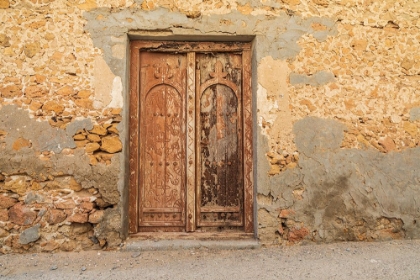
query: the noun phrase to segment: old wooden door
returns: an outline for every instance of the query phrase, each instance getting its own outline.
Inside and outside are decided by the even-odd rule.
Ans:
[[[249,44],[154,42],[133,42],[132,47],[130,110],[130,232],[174,231],[181,232],[224,231],[222,230],[249,232],[253,231],[252,209],[253,205],[252,170],[252,133]]]

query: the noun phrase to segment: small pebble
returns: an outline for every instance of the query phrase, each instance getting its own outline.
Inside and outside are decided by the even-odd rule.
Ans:
[[[81,269],[82,271],[86,271],[86,267],[82,267]]]
[[[131,256],[132,258],[136,258],[140,256],[142,254],[139,252],[135,252],[137,253],[133,253]]]
[[[58,266],[56,265],[52,265],[54,266],[51,266],[50,270],[57,270]]]

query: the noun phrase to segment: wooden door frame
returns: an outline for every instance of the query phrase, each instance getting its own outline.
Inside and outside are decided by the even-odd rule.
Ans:
[[[130,66],[129,117],[129,193],[128,203],[129,233],[133,234],[138,232],[139,179],[140,173],[140,153],[139,149],[140,117],[139,95],[140,83],[140,50],[152,49],[161,52],[186,53],[190,60],[195,61],[195,52],[242,52],[242,89],[243,93],[242,104],[242,135],[243,139],[242,150],[243,161],[244,207],[244,233],[254,233],[254,193],[253,170],[253,122],[252,111],[251,64],[251,43],[237,42],[191,42],[169,41],[131,41],[130,50],[131,55]],[[187,133],[187,149],[195,145],[195,133],[194,124],[196,117],[195,90],[198,81],[195,81],[195,74],[194,64],[188,64],[187,72],[194,75],[187,75],[187,129],[193,129],[192,133]],[[187,188],[196,187],[195,168],[196,163],[194,146],[193,153],[187,154]],[[195,198],[187,197],[186,231],[195,231],[195,225],[190,221],[195,221],[195,210],[191,211],[191,207],[195,207]]]

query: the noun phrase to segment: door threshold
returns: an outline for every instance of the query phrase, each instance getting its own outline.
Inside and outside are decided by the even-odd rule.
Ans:
[[[255,239],[254,234],[244,233],[162,233],[164,232],[152,233],[149,232],[145,233],[139,233],[131,235],[127,240],[123,250],[128,251],[146,251],[169,250],[207,249],[220,250],[230,250],[234,249],[238,250],[245,249],[256,249],[260,247],[260,245],[257,239]]]
[[[185,240],[227,240],[254,239],[254,233],[248,233],[233,231],[228,231],[226,232],[194,232],[190,233],[186,232],[140,232],[130,235],[128,239],[145,240],[151,240],[155,241],[160,240],[172,240],[176,239]]]

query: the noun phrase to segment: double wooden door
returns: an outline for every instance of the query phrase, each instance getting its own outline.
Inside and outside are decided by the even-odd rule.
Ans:
[[[250,82],[250,44],[234,43],[133,42],[131,50],[130,137],[130,232],[172,231],[181,232],[233,230],[247,232],[253,232],[252,141],[251,93]]]

